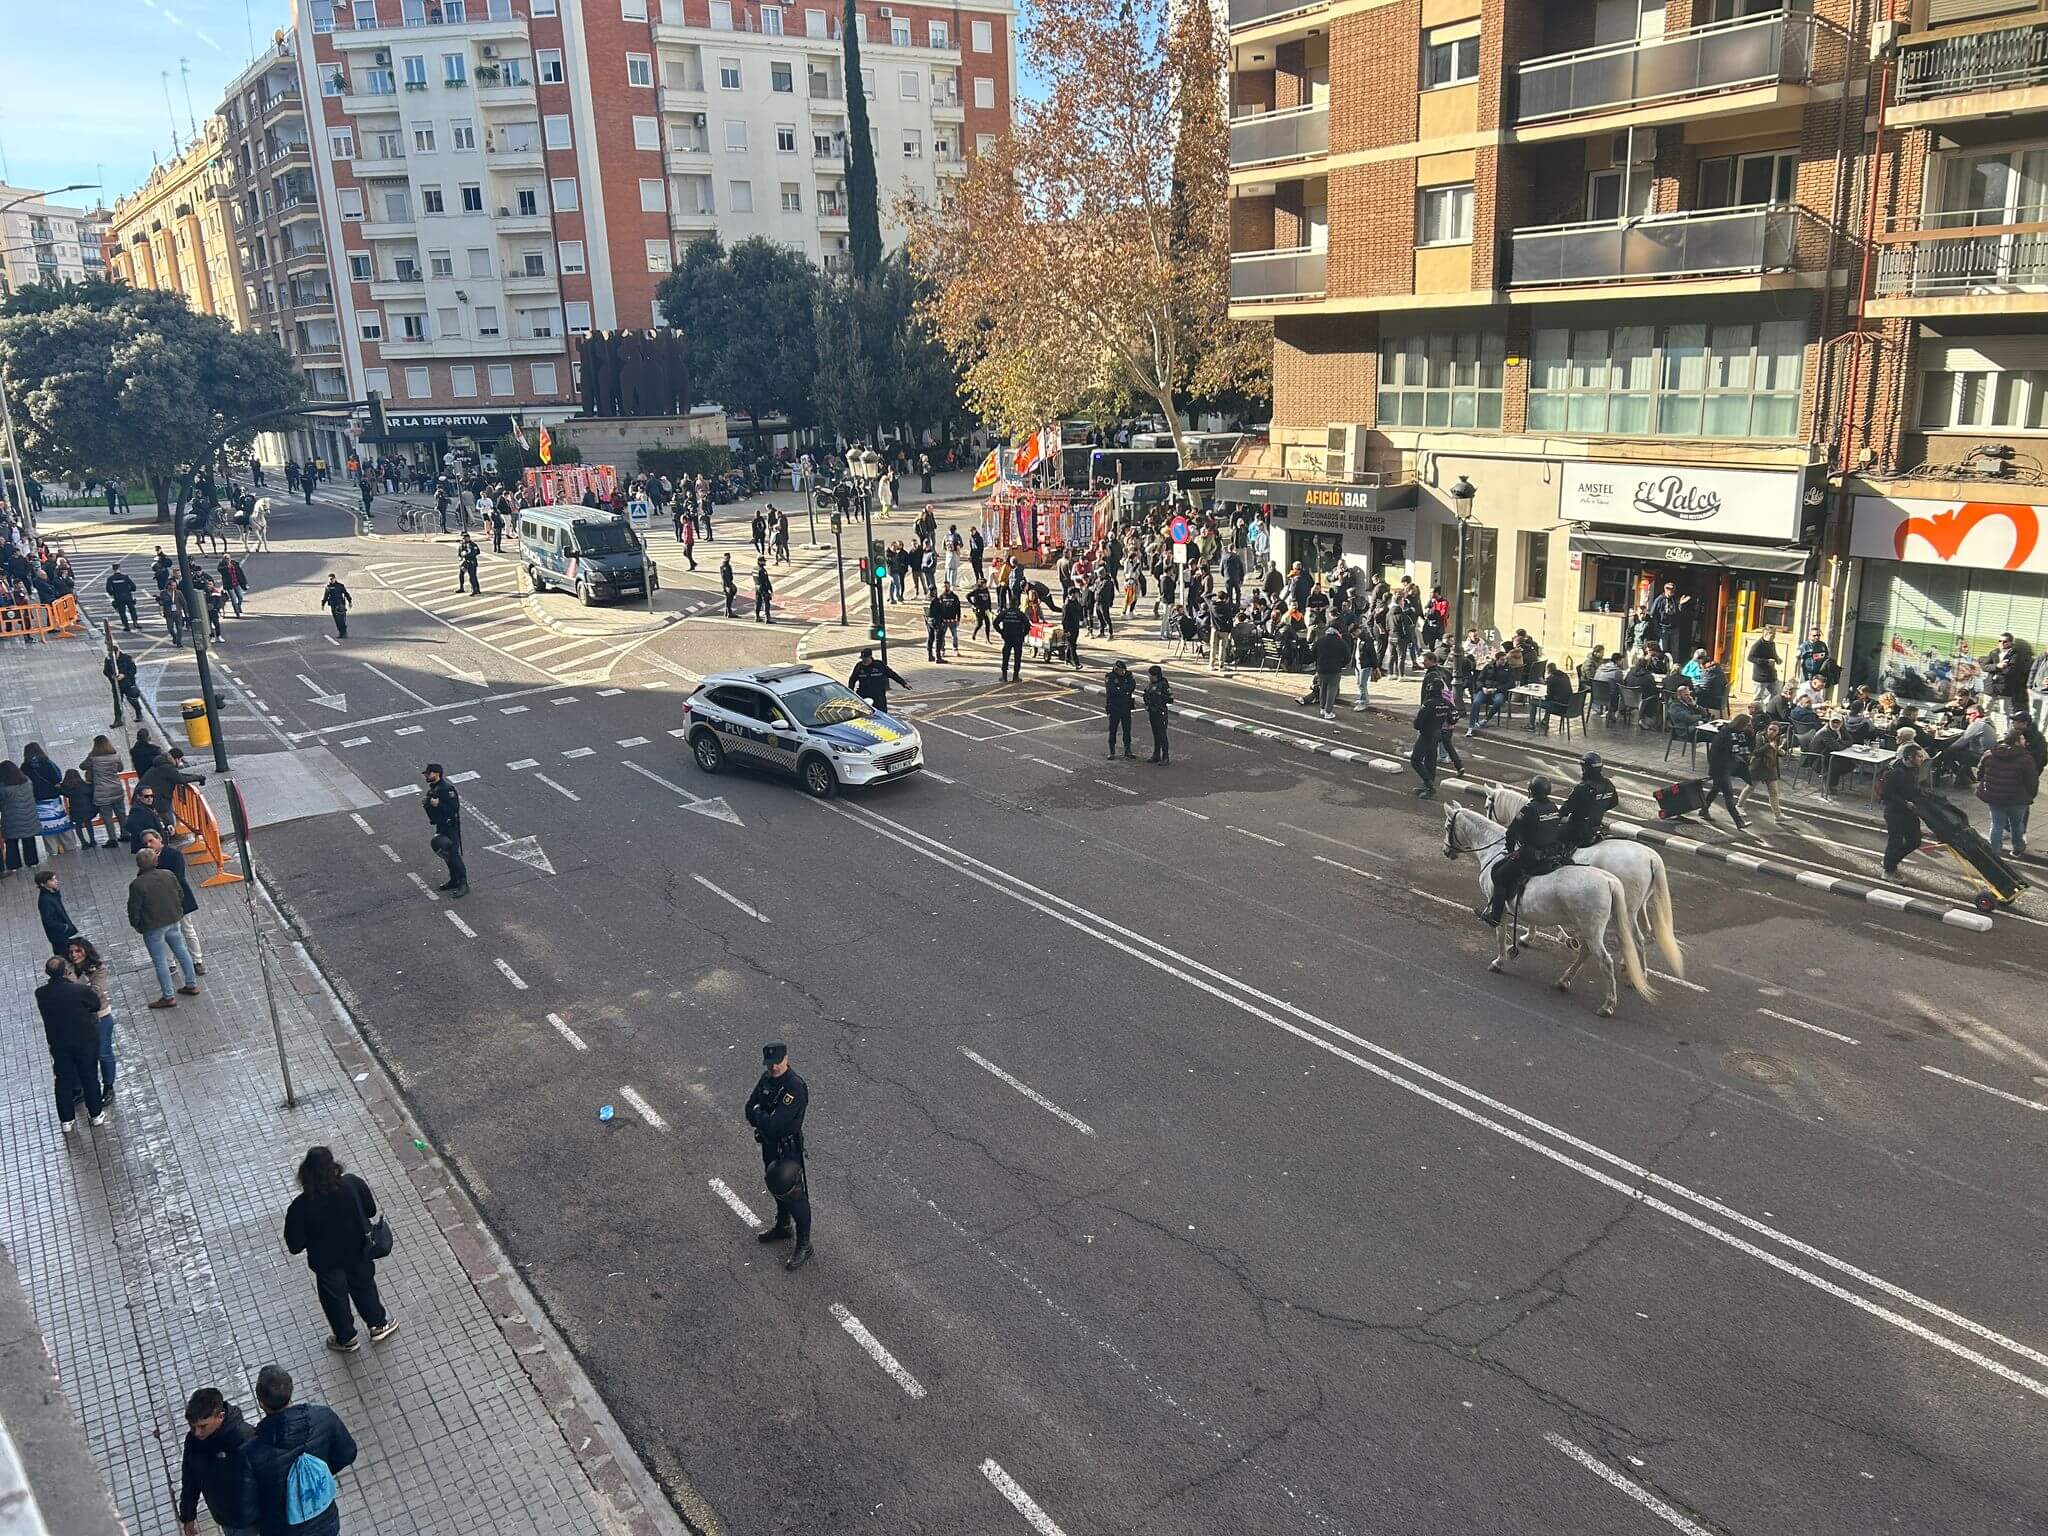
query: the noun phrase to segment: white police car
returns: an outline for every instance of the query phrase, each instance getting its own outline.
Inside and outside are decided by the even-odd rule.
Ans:
[[[842,786],[862,787],[910,775],[924,768],[920,735],[911,725],[882,713],[834,679],[801,664],[720,672],[709,676],[683,704],[686,740],[698,769],[717,774],[731,764],[761,765],[793,776],[812,796],[826,797]]]

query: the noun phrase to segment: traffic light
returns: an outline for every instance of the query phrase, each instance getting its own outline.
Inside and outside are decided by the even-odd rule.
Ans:
[[[384,404],[381,392],[371,389],[367,394],[368,427],[364,435],[367,440],[381,442],[386,439],[387,431]]]
[[[865,586],[873,580],[867,558],[861,558],[858,562],[859,581]]]
[[[870,638],[878,642],[886,639],[885,627],[881,625],[876,625],[871,627],[870,632]]]

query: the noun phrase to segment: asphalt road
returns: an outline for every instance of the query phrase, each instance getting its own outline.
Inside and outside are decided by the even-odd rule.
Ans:
[[[278,580],[230,637],[231,674],[291,744],[330,744],[387,803],[265,833],[260,859],[361,1021],[648,1461],[704,1529],[760,1532],[1719,1532],[2048,1530],[2048,1476],[2038,1452],[2048,1370],[2039,1251],[2048,1040],[2037,1001],[2048,954],[2029,924],[1972,935],[1699,862],[1672,865],[1688,975],[1600,1020],[1590,989],[1552,991],[1563,957],[1540,945],[1492,976],[1472,863],[1444,860],[1441,815],[1392,774],[1184,723],[1170,768],[1103,759],[1094,699],[1038,679],[992,703],[986,676],[919,687],[932,776],[822,805],[765,779],[699,776],[670,732],[694,673],[789,655],[796,633],[691,618],[568,652],[573,672],[521,657],[531,616],[486,633],[367,574],[367,556],[307,515],[305,575],[336,561],[360,600],[345,644],[323,639],[314,580]],[[734,1209],[768,1210],[740,1107],[772,1036],[810,1083],[817,1261],[792,1277]],[[473,896],[441,900],[413,784],[429,758],[464,774]],[[557,597],[548,618],[598,625]],[[1274,709],[1215,684],[1234,710]]]

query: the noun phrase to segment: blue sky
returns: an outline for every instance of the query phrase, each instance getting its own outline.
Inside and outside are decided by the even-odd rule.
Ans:
[[[188,60],[192,111],[200,122],[219,104],[225,85],[251,60],[250,31],[260,47],[291,17],[287,0],[56,0],[0,0],[0,8],[14,13],[0,97],[0,138],[11,183],[46,189],[70,183],[102,182],[107,203],[137,187],[149,173],[153,157],[170,158],[172,125],[160,72],[168,69],[179,137],[188,137],[186,100],[179,60]],[[90,204],[97,194],[81,192],[64,200]],[[23,25],[29,13],[43,19]]]

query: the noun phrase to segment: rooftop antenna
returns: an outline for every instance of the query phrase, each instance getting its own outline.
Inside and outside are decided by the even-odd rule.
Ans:
[[[256,51],[254,43],[253,16],[251,0],[245,0],[245,26],[250,57],[254,58]]]
[[[6,159],[4,147],[4,141],[0,141],[0,184],[11,183],[11,175],[8,169]]]
[[[162,80],[167,110],[173,135],[174,156],[182,152],[182,147],[179,142],[179,132],[176,125],[175,111],[170,91],[168,70],[161,70],[160,75]]]
[[[182,84],[187,105],[188,121],[191,139],[196,143],[200,137],[193,108],[189,82],[190,59],[182,56],[179,61]]]

